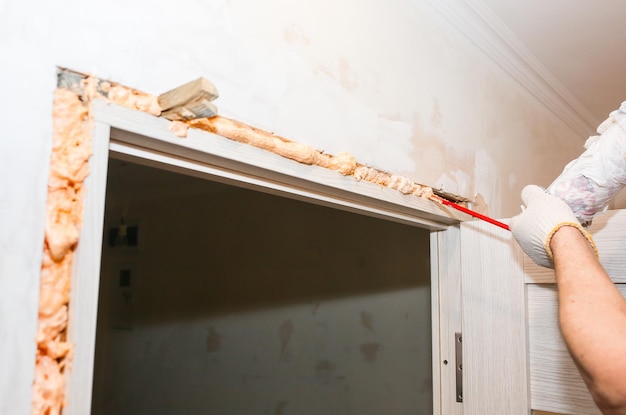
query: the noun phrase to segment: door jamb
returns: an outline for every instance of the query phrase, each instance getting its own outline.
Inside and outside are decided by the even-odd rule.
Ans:
[[[450,395],[448,385],[454,381],[454,365],[441,363],[449,358],[448,344],[449,329],[460,330],[454,315],[461,312],[457,294],[450,288],[461,287],[458,272],[460,266],[458,222],[466,217],[418,197],[404,195],[395,190],[356,180],[318,166],[304,165],[263,150],[203,131],[190,129],[187,138],[176,137],[168,128],[170,124],[167,120],[95,99],[92,104],[94,121],[93,140],[93,153],[90,163],[90,174],[85,181],[86,196],[84,202],[83,223],[72,271],[68,333],[68,340],[75,345],[72,368],[67,376],[66,395],[69,401],[64,414],[90,414],[91,406],[99,281],[108,157],[133,159],[140,158],[147,164],[170,170],[328,206],[430,230],[431,269],[433,398],[434,414],[462,414],[459,404],[452,413],[442,402],[454,402],[454,394]]]

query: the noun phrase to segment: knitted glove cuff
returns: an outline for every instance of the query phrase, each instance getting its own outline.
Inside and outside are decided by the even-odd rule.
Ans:
[[[553,263],[554,259],[553,254],[550,246],[551,240],[555,233],[560,229],[565,226],[570,226],[576,228],[585,238],[588,242],[590,246],[593,250],[597,258],[599,259],[599,254],[598,249],[594,241],[592,236],[580,223],[576,222],[561,222],[552,229],[547,236],[545,244],[545,249],[549,258]]]

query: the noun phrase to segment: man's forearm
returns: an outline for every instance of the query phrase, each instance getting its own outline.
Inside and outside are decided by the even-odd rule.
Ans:
[[[559,317],[562,334],[571,354],[596,401],[605,414],[626,414],[626,359],[623,355],[626,351],[626,302],[601,266],[588,242],[576,228],[567,226],[558,230],[552,238],[550,245],[553,253],[558,286],[559,304]]]

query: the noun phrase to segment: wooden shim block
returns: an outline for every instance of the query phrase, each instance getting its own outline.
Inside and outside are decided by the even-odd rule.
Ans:
[[[211,82],[204,78],[199,78],[195,80],[162,94],[157,98],[162,110],[161,116],[170,120],[175,120],[179,121],[186,120],[211,117],[217,114],[217,107],[211,102],[219,96],[216,88]]]

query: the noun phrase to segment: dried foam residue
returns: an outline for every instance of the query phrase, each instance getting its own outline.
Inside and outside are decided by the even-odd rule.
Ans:
[[[217,134],[224,137],[270,151],[285,157],[307,165],[316,165],[337,171],[346,176],[350,175],[359,181],[363,180],[395,189],[403,193],[428,198],[433,194],[432,188],[420,185],[405,177],[395,175],[357,163],[356,159],[348,153],[340,153],[336,155],[330,155],[319,151],[308,145],[291,141],[287,139],[273,134],[221,116],[188,121],[190,126]]]
[[[71,268],[74,249],[78,241],[80,224],[82,220],[82,206],[83,182],[88,173],[88,160],[91,154],[91,118],[87,108],[77,95],[66,89],[59,88],[55,91],[53,109],[53,141],[46,213],[44,254],[41,272],[38,327],[36,337],[37,347],[32,410],[32,414],[60,414],[62,409],[66,404],[64,393],[65,389],[65,373],[71,361],[72,347],[66,340],[67,331]]]
[[[32,406],[32,414],[58,415],[67,404],[65,393],[65,376],[71,363],[73,347],[67,340],[71,271],[74,252],[77,245],[82,221],[83,183],[88,173],[88,162],[91,155],[91,133],[93,125],[90,109],[90,101],[95,98],[101,98],[129,108],[157,115],[161,112],[156,97],[90,77],[73,75],[60,81],[60,87],[55,90],[53,108],[53,138],[46,213],[44,253],[41,270],[39,308],[36,338],[37,347]]]

